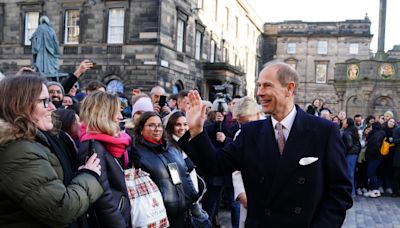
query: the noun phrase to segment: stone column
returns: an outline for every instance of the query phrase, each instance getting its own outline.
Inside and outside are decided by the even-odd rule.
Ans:
[[[378,49],[376,54],[376,58],[380,60],[383,60],[385,56],[385,37],[386,17],[386,0],[380,0],[379,19],[378,41]]]

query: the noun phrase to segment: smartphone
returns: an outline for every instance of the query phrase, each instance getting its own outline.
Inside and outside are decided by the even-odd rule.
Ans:
[[[97,67],[95,66],[97,65],[96,62],[92,61],[91,61],[93,66],[91,67],[92,69]]]
[[[162,95],[161,94],[159,101],[159,105],[161,108],[165,106],[166,102],[166,96]]]

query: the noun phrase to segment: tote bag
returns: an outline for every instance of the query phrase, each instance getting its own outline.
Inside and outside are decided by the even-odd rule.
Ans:
[[[169,223],[166,211],[161,193],[159,189],[155,183],[151,180],[150,175],[146,172],[139,169],[132,168],[124,171],[126,184],[131,205],[131,213],[132,227],[137,227],[141,228],[143,227],[160,228],[169,227]]]

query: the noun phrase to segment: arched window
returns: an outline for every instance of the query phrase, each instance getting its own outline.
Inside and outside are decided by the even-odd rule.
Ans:
[[[178,94],[181,90],[185,89],[183,88],[183,84],[179,79],[172,87],[172,94]]]
[[[111,80],[107,83],[107,92],[112,93],[118,93],[116,92],[124,93],[124,87],[123,83],[119,80],[115,79]]]

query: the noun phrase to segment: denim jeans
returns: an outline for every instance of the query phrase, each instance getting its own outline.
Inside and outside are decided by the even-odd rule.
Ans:
[[[355,181],[354,177],[356,164],[357,163],[358,155],[356,154],[348,154],[350,155],[346,155],[346,157],[348,168],[348,177],[352,184],[352,196],[355,196]]]
[[[370,186],[371,190],[377,190],[379,187],[378,176],[377,172],[378,168],[382,161],[383,160],[378,159],[376,160],[369,160],[368,163],[367,174],[370,181]]]

